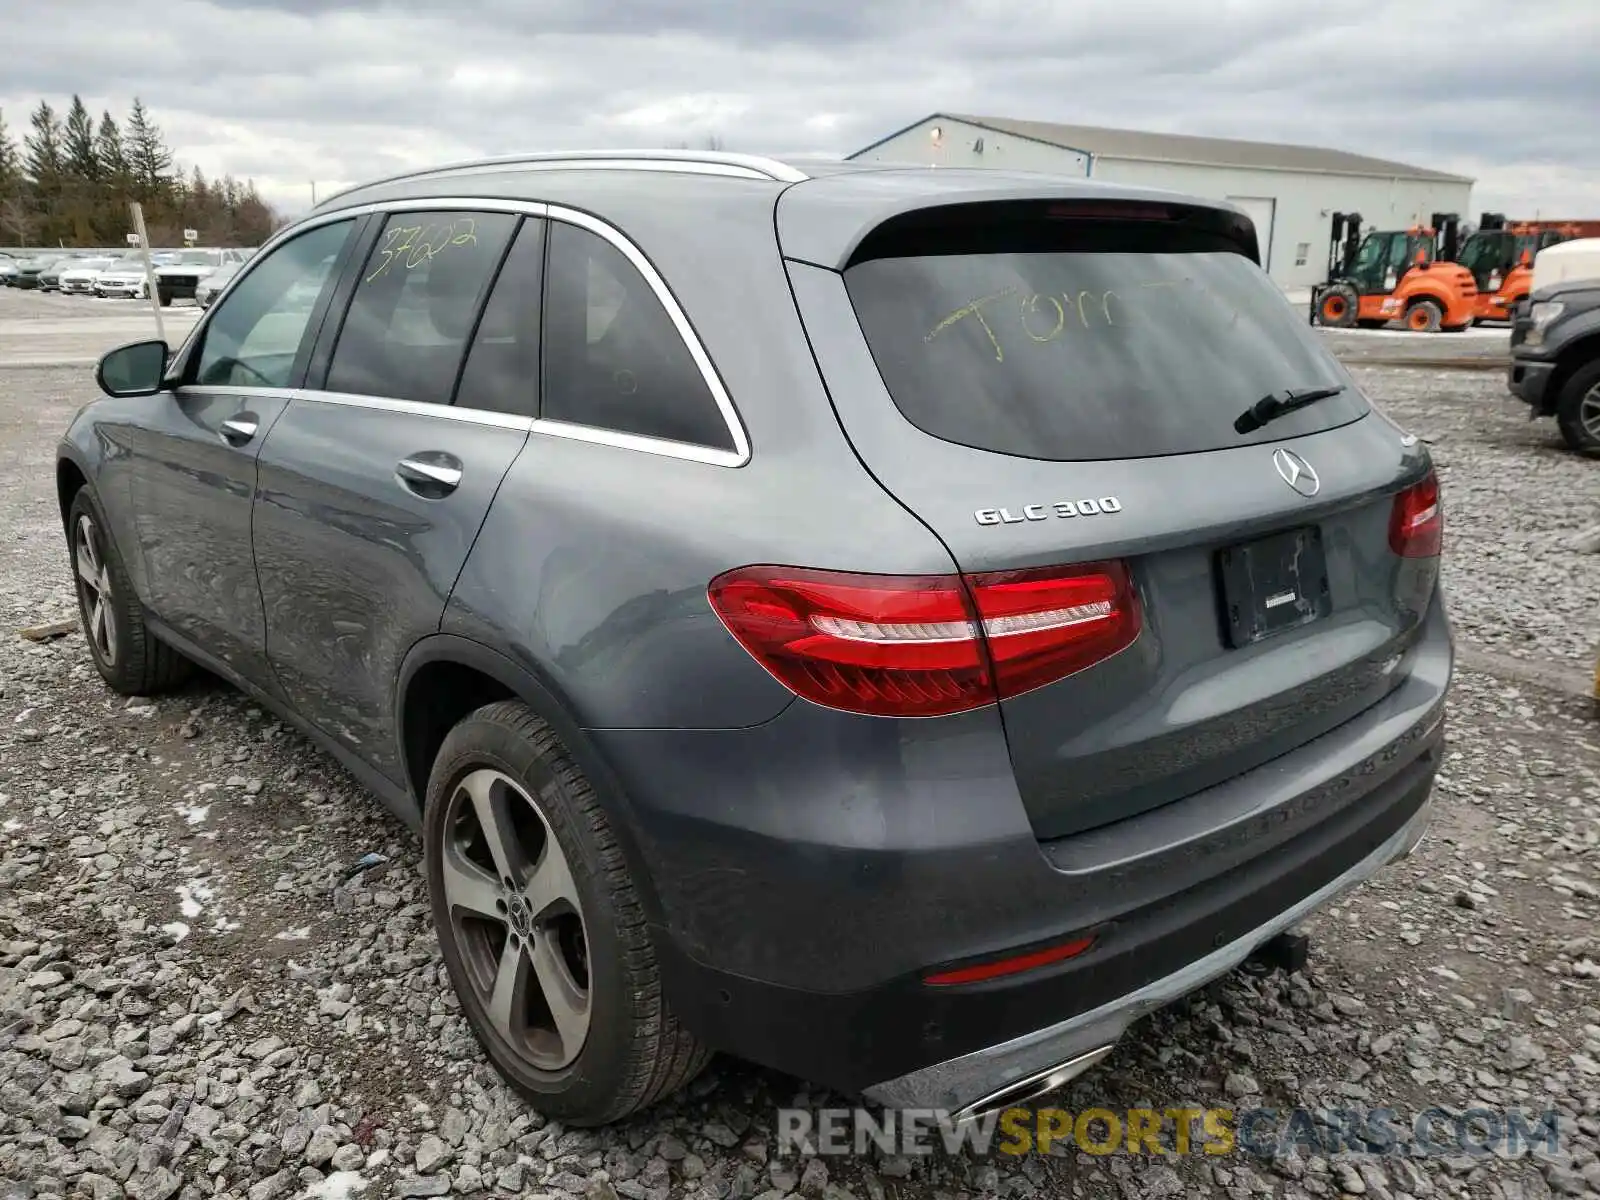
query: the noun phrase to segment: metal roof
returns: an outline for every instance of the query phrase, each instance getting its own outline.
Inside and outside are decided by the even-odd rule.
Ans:
[[[1250,168],[1471,184],[1472,178],[1342,151],[1309,146],[1116,129],[955,113],[934,113],[850,155],[853,159],[926,122],[940,117],[1098,157],[1193,165]]]

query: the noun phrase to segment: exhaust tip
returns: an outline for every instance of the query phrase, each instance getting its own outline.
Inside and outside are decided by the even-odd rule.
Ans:
[[[1057,1089],[1096,1065],[1112,1051],[1115,1045],[1107,1044],[1000,1088],[955,1111],[951,1116],[958,1125],[1025,1103]]]

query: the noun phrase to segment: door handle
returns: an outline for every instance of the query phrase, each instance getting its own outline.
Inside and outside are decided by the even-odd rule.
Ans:
[[[232,445],[241,445],[254,437],[259,428],[258,419],[254,413],[244,412],[222,421],[221,436]]]
[[[404,457],[397,465],[396,474],[403,485],[424,498],[438,499],[454,491],[462,481],[463,473],[460,461],[451,456],[436,451]]]

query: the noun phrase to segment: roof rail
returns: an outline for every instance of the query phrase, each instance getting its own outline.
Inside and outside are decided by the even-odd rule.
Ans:
[[[718,173],[736,174],[748,178],[763,178],[786,183],[800,182],[810,178],[807,174],[779,160],[763,156],[730,152],[663,149],[634,150],[541,152],[503,155],[431,166],[363,182],[330,195],[315,207],[320,209],[342,196],[376,186],[471,169],[508,166],[581,167],[670,167],[676,164],[687,168],[722,168]]]

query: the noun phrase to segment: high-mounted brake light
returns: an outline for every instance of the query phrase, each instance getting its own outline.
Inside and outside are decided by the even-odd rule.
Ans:
[[[1114,562],[1059,568],[962,576],[889,576],[770,566],[742,567],[718,577],[708,586],[709,603],[739,643],[778,680],[802,697],[828,707],[873,715],[936,716],[973,709],[1036,688],[1101,661],[1132,643],[1140,630],[1140,609],[1125,564]]]
[[[1436,558],[1441,552],[1443,525],[1443,514],[1437,476],[1431,471],[1425,479],[1397,494],[1393,503],[1389,528],[1389,544],[1394,553],[1407,558]]]
[[[1160,204],[1079,202],[1050,205],[1046,211],[1050,219],[1118,220],[1140,220],[1169,221],[1174,219],[1175,214],[1171,208]]]

